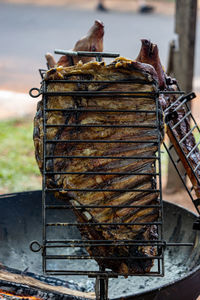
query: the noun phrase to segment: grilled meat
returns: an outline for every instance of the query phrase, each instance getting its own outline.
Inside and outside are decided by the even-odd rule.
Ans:
[[[137,56],[136,61],[152,65],[156,71],[158,76],[159,87],[162,91],[166,86],[166,78],[165,73],[161,64],[159,56],[158,48],[156,44],[152,44],[149,40],[143,39],[141,40],[142,44],[138,57]]]
[[[105,241],[102,245],[87,248],[90,255],[94,255],[97,262],[102,266],[111,269],[120,274],[148,273],[153,265],[153,256],[158,254],[155,246],[148,244],[139,245],[129,244],[125,245],[125,241],[153,241],[157,239],[158,230],[157,226],[145,223],[158,221],[159,217],[158,208],[145,207],[141,208],[140,205],[154,205],[159,203],[154,174],[156,170],[154,157],[158,149],[156,141],[158,139],[156,125],[156,113],[139,112],[146,110],[156,110],[155,99],[146,93],[157,91],[157,75],[152,66],[119,58],[107,66],[103,63],[91,63],[65,68],[58,68],[47,73],[48,85],[48,92],[65,91],[100,92],[118,91],[122,93],[126,91],[144,92],[143,96],[132,97],[119,95],[102,97],[97,95],[89,96],[48,96],[47,109],[68,109],[68,111],[46,112],[46,118],[47,124],[62,124],[68,126],[52,127],[47,127],[46,138],[56,142],[47,144],[46,155],[51,156],[68,156],[64,158],[46,159],[46,172],[56,172],[55,175],[47,175],[47,188],[60,189],[56,193],[57,197],[70,200],[77,218],[83,239]],[[43,108],[43,99],[39,104],[34,123],[34,138],[36,158],[41,171],[43,170]],[[91,80],[91,83],[61,83],[48,81],[55,79],[77,80],[84,79]],[[103,81],[108,81],[108,83],[93,83],[94,80]],[[106,246],[105,243],[113,240],[112,244]],[[122,112],[130,109],[138,112]],[[119,112],[110,112],[105,110],[119,110]],[[117,142],[102,143],[108,140]],[[57,174],[60,172],[66,172],[69,174]],[[139,141],[131,144],[130,140]],[[123,83],[113,83],[117,80]],[[68,143],[63,141],[75,140]],[[130,224],[135,222],[144,224]],[[87,110],[81,113],[80,109]],[[89,209],[88,205],[95,206]],[[69,126],[74,124],[78,127]],[[104,110],[103,113],[97,110]],[[127,80],[132,82],[127,84]],[[162,122],[162,113],[160,117]]]

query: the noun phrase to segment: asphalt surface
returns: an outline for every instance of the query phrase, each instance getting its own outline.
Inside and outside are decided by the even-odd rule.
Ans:
[[[140,50],[140,38],[147,38],[158,44],[163,65],[166,66],[167,62],[169,42],[175,37],[174,33],[174,23],[173,16],[154,14],[156,13],[143,15],[131,12],[110,12],[102,13],[91,10],[74,10],[70,9],[66,6],[60,7],[47,6],[19,5],[0,3],[0,89],[14,90],[21,92],[25,92],[34,86],[39,86],[40,80],[38,69],[46,67],[44,56],[46,52],[53,52],[55,48],[66,49],[72,48],[76,41],[86,33],[93,23],[95,19],[99,19],[103,21],[105,25],[104,51],[120,53],[123,56],[134,59]],[[197,38],[196,62],[195,75],[200,77],[200,38]],[[197,36],[200,36],[198,31]]]
[[[0,89],[8,89],[20,91],[25,91],[27,87],[38,86],[40,78],[38,74],[38,69],[46,67],[44,56],[46,52],[53,52],[55,48],[66,49],[72,48],[76,41],[86,33],[93,23],[95,19],[99,19],[103,21],[105,25],[105,40],[104,38],[105,51],[119,53],[124,56],[134,59],[140,50],[140,38],[148,38],[159,45],[160,55],[164,65],[166,64],[169,41],[174,37],[173,30],[173,17],[154,14],[145,15],[141,15],[132,12],[128,13],[113,12],[101,13],[92,10],[88,11],[84,10],[80,11],[68,9],[66,6],[60,7],[51,7],[24,5],[19,5],[0,3]]]

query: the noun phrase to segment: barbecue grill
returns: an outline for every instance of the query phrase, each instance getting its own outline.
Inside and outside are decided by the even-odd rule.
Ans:
[[[96,279],[96,285],[95,290],[97,299],[108,299],[108,280],[114,278],[121,276],[136,276],[163,277],[165,274],[165,267],[164,254],[166,247],[189,246],[194,245],[191,242],[166,240],[163,234],[163,211],[162,194],[161,171],[161,152],[160,147],[162,138],[161,134],[163,125],[161,121],[161,112],[158,99],[160,94],[169,93],[161,91],[151,92],[141,92],[125,91],[124,93],[116,91],[111,91],[107,92],[103,91],[88,92],[83,91],[65,92],[61,91],[55,92],[48,92],[48,86],[49,82],[43,79],[40,89],[31,89],[30,94],[33,98],[42,95],[43,101],[43,128],[44,132],[43,149],[43,187],[42,192],[43,230],[43,238],[42,243],[36,241],[32,242],[30,246],[31,250],[35,252],[42,251],[42,260],[43,272],[49,275],[84,276]],[[49,112],[58,112],[80,114],[88,110],[79,107],[75,107],[70,109],[51,109],[46,106],[50,97],[62,96],[72,96],[77,99],[84,96],[89,98],[93,96],[97,96],[103,99],[108,96],[129,97],[133,100],[140,97],[146,97],[154,99],[154,108],[150,110],[113,110],[111,112],[127,114],[137,114],[138,118],[142,114],[154,114],[156,117],[156,122],[150,126],[145,124],[115,125],[118,128],[122,127],[141,128],[155,128],[157,134],[157,138],[153,140],[143,141],[146,143],[150,143],[158,146],[158,151],[156,157],[142,156],[137,156],[138,159],[154,159],[154,172],[146,174],[151,176],[152,188],[147,192],[158,193],[158,203],[155,205],[139,205],[135,206],[125,205],[120,208],[139,208],[141,209],[154,208],[158,211],[159,218],[156,222],[112,223],[89,223],[78,224],[76,220],[66,222],[66,220],[63,216],[73,209],[72,203],[54,202],[49,194],[60,191],[60,189],[47,187],[47,179],[51,176],[59,174],[67,174],[67,172],[49,172],[47,168],[47,162],[58,158],[67,159],[108,159],[111,157],[101,156],[97,157],[89,156],[49,156],[47,150],[48,144],[63,143],[83,143],[88,141],[79,139],[75,140],[48,140],[46,134],[49,127],[56,127],[60,129],[69,126],[79,128],[84,125],[76,124],[47,124],[46,115]],[[151,245],[156,247],[157,255],[150,257],[142,257],[142,259],[146,260],[150,258],[154,258],[154,267],[148,273],[132,274],[123,273],[119,274],[99,266],[94,260],[94,256],[89,254],[84,250],[89,246],[98,247],[103,246],[109,247],[111,245],[116,247],[125,246],[144,246]],[[122,225],[126,227],[135,225],[144,226],[157,225],[158,240],[142,240],[82,240],[79,234],[78,238],[77,229],[81,226],[111,226],[115,229],[118,225]],[[74,52],[58,51],[57,49],[56,53],[68,55],[95,56],[99,62],[102,57],[117,57],[117,54],[99,53]],[[78,87],[80,84],[88,85],[92,80],[80,79],[74,80],[50,80],[51,83],[58,82],[61,84],[76,83]],[[107,175],[115,173],[90,172],[72,172],[69,174],[92,175]],[[94,194],[102,189],[93,189],[89,190],[77,189],[72,189],[83,192],[90,192]],[[184,98],[183,105],[187,99],[182,91],[170,92]],[[81,210],[95,208],[100,206],[89,205],[80,207]],[[101,114],[109,111],[105,109],[94,110],[94,112]],[[114,127],[109,125],[86,125],[88,127],[92,126],[101,127]],[[140,260],[141,257],[136,256],[125,258],[132,260]],[[119,141],[110,139],[103,142],[108,143],[117,143]],[[128,141],[120,141],[125,143],[138,143],[137,139]],[[117,208],[120,206],[115,206],[105,205],[100,208]],[[102,140],[90,140],[90,142],[97,143],[103,143]],[[124,257],[107,257],[107,259],[124,259]],[[134,174],[139,176],[144,174],[137,170]],[[63,226],[66,233],[67,238],[63,238]],[[42,78],[46,71],[42,70],[40,71]],[[118,173],[118,175],[128,175],[131,173]],[[124,159],[134,159],[135,157],[124,157]],[[123,189],[118,189],[119,192],[123,192],[128,191]],[[97,83],[105,84],[109,82],[102,81]],[[107,192],[111,191],[109,188],[102,191]],[[169,120],[173,115],[170,110]],[[131,83],[142,83],[134,80]],[[115,157],[115,159],[122,159],[122,157]],[[142,191],[134,189],[137,193]]]
[[[179,300],[196,300],[200,292],[199,279],[200,281],[200,244],[199,231],[191,231],[192,225],[197,216],[182,207],[163,201],[164,222],[164,241],[179,243],[186,241],[195,245],[188,247],[166,247],[165,254],[165,277],[144,277],[136,276],[125,279],[121,277],[109,280],[109,299],[115,300],[119,300],[123,298],[129,300]],[[87,276],[54,276],[48,277],[43,275],[42,266],[42,259],[40,254],[30,251],[29,244],[35,239],[42,243],[42,202],[41,204],[42,191],[36,191],[32,192],[24,192],[5,195],[1,195],[0,200],[0,205],[3,209],[0,210],[1,229],[0,234],[1,238],[0,249],[0,261],[6,265],[15,268],[14,272],[20,274],[30,276],[58,287],[66,286],[75,290],[77,289],[75,282],[77,281],[80,290],[85,291],[91,291],[93,287],[92,279],[88,279]],[[46,299],[54,299],[58,300],[67,299],[72,299],[74,298],[55,291],[49,292],[24,285],[14,282],[3,281],[0,276],[0,288],[4,290],[14,291],[24,295],[34,295]],[[70,239],[73,238],[80,239],[80,233],[76,227],[73,232],[62,227],[62,238]],[[55,219],[61,214],[71,222],[75,221],[75,217],[72,210],[60,210],[56,212]],[[48,201],[59,202],[50,194],[48,194]],[[78,269],[80,262],[68,260],[71,265],[75,264]]]

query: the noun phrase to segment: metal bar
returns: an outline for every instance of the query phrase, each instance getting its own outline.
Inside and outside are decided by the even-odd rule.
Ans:
[[[126,245],[130,245],[141,244],[145,245],[145,244],[149,245],[150,244],[161,245],[165,246],[169,244],[171,245],[171,243],[168,243],[161,240],[113,240],[91,240],[73,239],[65,239],[61,240],[47,240],[46,243],[47,244],[46,246],[47,248],[50,247],[48,244],[62,244],[62,248],[63,247],[78,247],[82,245],[90,244],[92,247],[94,244],[103,245],[101,244],[108,245],[122,245],[120,246]],[[51,246],[53,247],[57,247],[59,246],[53,245]],[[179,245],[181,243],[174,243]],[[183,243],[184,245],[189,243]],[[67,245],[63,245],[64,244],[69,244]],[[194,245],[192,244],[190,243],[190,245]]]
[[[50,191],[54,192],[58,191],[62,192],[66,191],[67,192],[71,191],[88,192],[145,192],[158,193],[159,191],[160,190],[150,189],[70,189],[54,188],[46,188],[46,191]]]
[[[46,140],[46,143],[136,143],[138,144],[143,143],[141,144],[151,143],[149,144],[153,143],[157,144],[158,143],[157,140],[145,140],[141,141],[131,140]]]
[[[196,172],[200,165],[200,161],[195,168],[194,171],[195,172]]]
[[[149,175],[153,176],[157,176],[160,174],[158,173],[154,173],[148,172],[150,173],[131,172],[132,171],[128,172],[46,172],[45,170],[45,175],[56,175],[60,174],[61,175],[69,174],[74,175],[131,175],[144,176]]]
[[[187,155],[186,157],[188,158],[198,146],[200,144],[200,140],[191,150]]]
[[[47,240],[46,243],[47,243],[46,248],[51,248],[64,247],[62,248],[69,247],[73,248],[76,247],[85,247],[89,245],[90,246],[111,246],[138,245],[142,245],[146,246],[151,245],[162,246],[166,247],[185,246],[194,246],[194,243],[172,243],[164,242],[161,240],[136,240],[138,241],[132,240],[83,240]],[[68,244],[69,242],[69,245],[58,245],[60,246],[52,245],[47,245],[53,243],[54,244],[58,243],[59,244],[63,243]]]
[[[162,187],[161,168],[161,150],[160,148],[161,134],[160,130],[161,126],[161,121],[159,115],[159,109],[158,102],[159,104],[159,99],[157,96],[156,107],[156,118],[158,126],[157,133],[158,138],[159,136],[158,143],[158,157],[160,158],[158,161],[159,179],[159,185],[160,195],[161,203],[160,201],[161,206],[160,213],[161,222],[161,226],[158,228],[157,229],[158,237],[159,235],[159,229],[160,231],[160,236],[162,241],[164,241],[163,224],[163,211],[162,192]],[[164,276],[164,246],[163,244],[161,249],[162,259],[160,260],[158,260],[158,272],[162,271],[162,273],[160,275]],[[162,265],[162,269],[161,267]],[[157,186],[156,187],[157,189]]]
[[[194,246],[194,243],[178,243],[171,245],[169,245],[161,243],[148,243],[146,246],[145,243],[141,243],[137,242],[139,243],[123,243],[116,244],[118,243],[106,244],[101,244],[97,243],[97,244],[86,243],[82,245],[70,244],[72,245],[64,245],[50,246],[46,246],[46,249],[59,248],[59,249],[64,248],[76,248],[95,247],[107,247],[115,247],[134,246],[141,246],[145,247],[154,246],[173,247],[181,247],[185,246],[186,247],[190,247]],[[86,257],[86,259],[91,258],[91,256],[81,256],[81,258],[84,257]],[[67,255],[63,255],[63,258],[67,258]],[[158,258],[155,256],[151,257],[154,258]],[[142,257],[138,256],[138,259]],[[77,257],[77,255],[76,255],[73,257]],[[127,257],[122,257],[125,258],[129,258]],[[116,260],[118,257],[117,255]],[[95,256],[94,256],[92,257],[97,257]],[[147,257],[150,258],[150,256]],[[99,256],[98,258],[100,258]],[[102,256],[101,258],[103,258]]]
[[[184,107],[186,102],[187,104],[188,99],[183,100],[185,101],[181,101],[181,102],[174,110],[174,111],[178,111],[183,105]]]
[[[86,128],[118,128],[153,128],[151,129],[156,128],[158,127],[155,125],[136,125],[138,124],[130,125],[100,125],[95,125],[87,124],[89,125],[83,124],[50,124],[46,125],[47,128],[52,127],[65,127]]]
[[[193,132],[193,130],[197,128],[197,123],[195,126],[191,128],[189,132],[179,141],[179,145],[180,144]]]
[[[187,112],[181,120],[180,120],[173,126],[171,128],[173,131],[179,124],[180,126],[180,122],[181,124],[191,113],[191,111],[190,111],[188,112]]]
[[[140,98],[145,98],[149,99],[150,98],[154,99],[154,98],[156,94],[155,92],[136,92],[132,91],[127,92],[117,91],[75,91],[68,92],[70,91],[48,92],[43,92],[43,95],[54,96],[74,96],[78,97],[78,96],[82,97],[84,96],[91,97],[96,96],[104,98],[104,97],[113,96],[123,97]]]
[[[68,223],[62,222],[64,223],[58,222],[56,223],[46,223],[46,226],[49,227],[53,227],[64,226],[62,227],[69,226],[87,226],[85,227],[90,226],[88,227],[92,226],[96,227],[101,226],[132,226],[139,225],[137,226],[152,225],[162,225],[162,222],[147,222],[139,223],[141,222],[124,223],[105,223]],[[117,230],[119,229],[117,228],[111,228]]]
[[[192,113],[190,117],[194,123],[197,127],[199,133],[200,133],[200,129],[196,121],[193,116],[193,115]],[[185,106],[188,111],[190,110],[190,109],[187,104],[186,102]]]
[[[43,174],[44,174],[42,180],[42,216],[43,232],[42,237],[43,241],[43,245],[47,244],[46,243],[46,208],[45,210],[46,202],[46,178],[45,173],[44,175],[46,168],[46,161],[45,157],[46,153],[46,115],[44,109],[43,111],[43,133],[44,131],[43,140]],[[43,254],[42,264],[43,272],[47,271],[46,270],[46,261],[44,258],[46,254],[46,250],[47,249],[43,248]],[[46,107],[46,103],[47,101],[46,96],[43,96],[43,102],[44,108]],[[43,82],[44,89],[46,89],[46,84],[47,83]]]
[[[148,159],[153,160],[151,159],[159,160],[160,158],[156,156],[112,156],[114,157],[110,156],[60,156],[54,155],[56,156],[46,156],[46,159],[59,159],[57,158],[64,159],[127,159],[146,159],[144,160]]]
[[[74,112],[107,112],[124,113],[152,113],[156,114],[156,110],[127,110],[117,109],[119,110],[113,109],[93,109],[77,108],[63,108],[51,109],[49,108],[44,110],[47,112],[61,111]]]
[[[91,80],[79,79],[75,80],[67,79],[55,80],[57,79],[46,79],[48,80],[44,80],[48,83],[56,83],[60,84],[67,83],[77,83],[84,84],[88,83],[91,84],[95,83],[104,84],[110,84],[108,85],[115,84],[143,84],[152,85],[152,82],[151,82],[144,80],[140,79],[126,80],[111,80],[113,81],[105,80]],[[80,74],[83,75],[84,77],[84,74]]]
[[[179,101],[182,101],[180,100],[184,98],[184,94],[181,94],[181,96],[177,98],[175,102],[174,102],[168,107],[164,110],[164,114],[167,114],[165,113],[172,109],[172,107],[176,105]]]
[[[73,56],[77,56],[94,57],[98,57],[96,56],[111,58],[115,58],[120,56],[120,54],[112,53],[100,52],[84,51],[75,51],[67,50],[55,49],[54,52],[56,54],[60,54]]]
[[[130,261],[133,260],[140,260],[157,259],[161,259],[164,257],[160,256],[150,256],[146,257],[134,256],[116,256],[118,257],[112,256],[88,256],[64,255],[46,255],[46,259],[51,260],[57,259],[60,260],[68,259],[73,260],[81,260],[98,259],[102,259],[109,260],[107,259],[118,260],[129,259]]]
[[[87,209],[100,208],[138,208],[142,209],[151,208],[161,208],[161,205],[81,205],[80,203],[80,209],[87,208]],[[46,209],[72,209],[75,207],[72,205],[46,205]],[[79,206],[76,206],[76,209],[79,209]]]
[[[163,275],[161,275],[157,272],[150,272],[139,274],[120,273],[116,273],[111,271],[102,272],[96,271],[77,271],[71,270],[67,271],[59,270],[48,270],[47,268],[46,273],[46,274],[51,275],[86,275],[89,277],[95,277],[98,275],[103,276],[107,276],[110,278],[114,278],[120,276],[127,276],[125,277],[132,276],[142,276],[159,277],[163,277]]]
[[[146,92],[140,91],[128,91],[124,92],[120,91],[74,91],[68,92],[70,91],[65,91],[61,92],[61,91],[54,92],[50,92],[46,91],[48,92],[42,92],[43,95],[54,96],[87,96],[87,97],[91,96],[106,97],[110,95],[115,95],[123,97],[128,97],[128,95],[132,97],[133,98],[141,98],[139,97],[146,98],[150,98],[154,99],[158,94],[183,94],[183,92],[168,92],[162,91],[156,92],[144,91]],[[77,79],[77,83],[79,82]]]

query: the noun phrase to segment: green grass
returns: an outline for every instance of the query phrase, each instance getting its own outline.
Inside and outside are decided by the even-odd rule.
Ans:
[[[0,187],[0,193],[9,193],[30,190],[41,189],[41,178],[40,173],[35,160],[34,153],[34,148],[32,136],[33,128],[33,124],[32,120],[18,119],[19,120],[3,121],[0,122]]]

